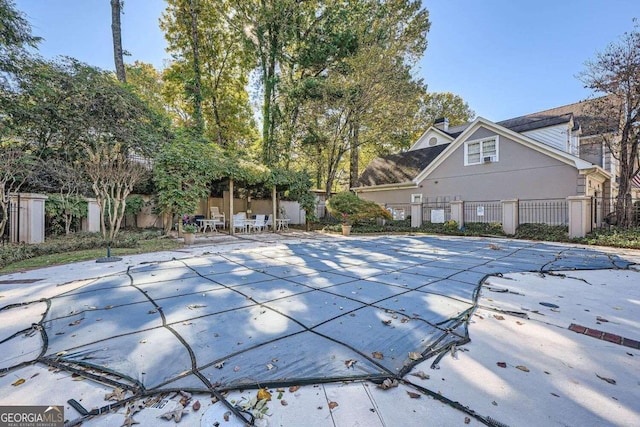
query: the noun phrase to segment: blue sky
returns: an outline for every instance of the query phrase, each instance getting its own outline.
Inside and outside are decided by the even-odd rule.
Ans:
[[[633,30],[632,17],[640,17],[640,1],[630,0],[423,0],[424,6],[430,11],[431,29],[428,36],[428,47],[415,75],[423,79],[434,92],[453,92],[466,100],[477,115],[496,121],[575,102],[587,98],[590,93],[575,76],[584,69],[584,63],[626,32]],[[67,55],[105,69],[113,69],[109,0],[16,0],[16,6],[25,13],[32,24],[35,34],[46,38],[40,46],[40,54],[49,58],[58,55]],[[164,6],[164,0],[126,0],[122,19],[124,48],[132,54],[125,62],[140,60],[162,68],[169,56],[164,50],[166,43],[157,23]]]

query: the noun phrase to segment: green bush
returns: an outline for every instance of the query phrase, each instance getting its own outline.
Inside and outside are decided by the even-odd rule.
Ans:
[[[640,230],[636,228],[635,229],[619,228],[613,227],[607,230],[596,230],[581,239],[576,239],[577,242],[593,245],[611,246],[616,247],[640,249]]]
[[[350,192],[343,192],[335,195],[328,200],[326,204],[326,208],[332,215],[336,216],[344,223],[358,223],[373,220],[380,218],[387,219],[392,219],[390,212],[374,202],[360,199],[358,196]]]
[[[514,237],[519,239],[540,240],[564,242],[569,241],[568,234],[568,227],[563,225],[532,224],[520,224],[517,229]]]

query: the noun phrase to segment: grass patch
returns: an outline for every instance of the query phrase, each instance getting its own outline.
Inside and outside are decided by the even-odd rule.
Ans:
[[[99,234],[87,233],[78,233],[68,236],[52,237],[42,244],[32,245],[11,244],[0,247],[0,273],[9,273],[25,269],[36,268],[94,259],[106,256],[107,244]],[[118,256],[137,254],[175,249],[181,247],[181,243],[175,240],[161,237],[160,231],[124,231],[118,240],[112,243],[111,255]]]

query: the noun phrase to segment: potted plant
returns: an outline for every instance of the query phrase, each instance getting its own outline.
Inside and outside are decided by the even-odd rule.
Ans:
[[[190,224],[185,224],[182,228],[184,240],[185,245],[193,245],[195,242],[195,233],[196,233],[198,229],[196,225]]]
[[[342,233],[345,237],[346,236],[350,235],[352,225],[348,214],[346,213],[342,213]]]

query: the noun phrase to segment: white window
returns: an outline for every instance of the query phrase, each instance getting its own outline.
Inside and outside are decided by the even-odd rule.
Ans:
[[[498,136],[494,136],[489,138],[469,141],[465,142],[464,149],[464,165],[475,165],[485,163],[498,162],[499,147]]]

